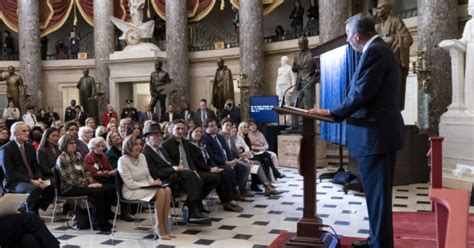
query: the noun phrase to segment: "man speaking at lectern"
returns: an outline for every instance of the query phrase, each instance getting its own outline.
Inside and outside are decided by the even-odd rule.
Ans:
[[[311,109],[309,113],[330,116],[337,121],[347,120],[347,136],[349,155],[356,157],[365,193],[369,218],[370,235],[368,240],[358,241],[353,242],[353,247],[394,248],[393,237],[392,210],[392,190],[396,152],[402,148],[403,144],[404,124],[399,108],[399,65],[391,49],[375,32],[375,23],[371,17],[357,14],[346,21],[346,28],[347,40],[356,52],[362,52],[361,58],[351,81],[345,98],[342,103],[330,109]]]

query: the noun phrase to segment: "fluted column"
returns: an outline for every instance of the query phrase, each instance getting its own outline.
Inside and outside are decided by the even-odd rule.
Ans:
[[[41,86],[41,62],[40,39],[39,9],[39,5],[38,1],[23,0],[18,0],[18,18],[20,67],[20,74],[28,89],[26,94],[31,95],[23,106],[30,105],[42,107]]]
[[[187,4],[186,0],[174,0],[172,1],[166,1],[166,39],[167,43],[166,47],[167,57],[167,69],[174,85],[175,85],[177,90],[173,97],[168,99],[173,105],[177,107],[181,106],[183,102],[189,102],[190,97],[189,86],[189,65],[188,42],[188,34],[187,25],[188,21],[187,14]]]
[[[457,6],[458,0],[433,1],[429,0],[418,0],[418,34],[419,42],[418,49],[425,51],[426,58],[431,72],[431,79],[428,83],[428,87],[424,90],[419,82],[418,89],[419,94],[418,121],[419,125],[422,129],[426,129],[432,134],[437,134],[440,117],[446,111],[451,99],[452,89],[450,56],[438,46],[441,41],[458,37]]]
[[[319,18],[320,40],[320,44],[331,40],[345,33],[345,22],[349,16],[348,16],[350,4],[349,5],[350,1],[344,0],[319,0]]]
[[[246,74],[247,78],[246,80],[249,86],[249,96],[260,95],[263,93],[264,58],[263,43],[263,22],[262,1],[256,0],[240,0],[239,19],[240,23],[240,38],[239,42],[240,48],[240,72]],[[248,99],[244,100],[247,104]]]
[[[95,0],[93,1],[94,27],[94,42],[95,64],[95,76],[96,82],[100,82],[100,91],[104,93],[103,99],[99,99],[99,112],[105,109],[105,105],[109,103],[110,99],[109,90],[109,83],[110,71],[107,64],[104,62],[109,59],[109,55],[114,52],[115,43],[114,28],[110,18],[113,14],[113,5],[114,1]]]

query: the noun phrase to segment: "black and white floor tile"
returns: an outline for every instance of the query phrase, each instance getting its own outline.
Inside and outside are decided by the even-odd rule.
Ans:
[[[54,222],[53,233],[61,242],[61,246],[66,248],[85,247],[157,247],[162,248],[185,247],[237,247],[241,248],[248,247],[256,248],[266,247],[283,231],[296,232],[296,223],[302,215],[303,205],[302,188],[303,182],[296,169],[282,168],[283,173],[288,176],[274,185],[280,190],[287,191],[279,197],[266,197],[262,194],[258,194],[249,201],[239,203],[245,209],[243,213],[235,213],[223,211],[217,199],[213,203],[214,210],[210,215],[212,219],[212,226],[175,226],[172,234],[178,237],[169,241],[154,240],[150,229],[144,228],[136,228],[134,223],[118,221],[118,231],[114,237],[107,233],[84,231],[75,231],[65,228],[64,223]],[[366,237],[368,233],[368,220],[364,195],[351,192],[345,195],[340,185],[336,185],[327,180],[324,180],[317,185],[317,210],[324,223],[333,227],[338,234],[347,236]],[[395,187],[393,197],[394,211],[429,211],[431,207],[428,196],[428,184],[416,184]],[[321,173],[335,170],[335,168],[329,167],[317,171]],[[149,220],[143,220],[144,225],[150,224]]]

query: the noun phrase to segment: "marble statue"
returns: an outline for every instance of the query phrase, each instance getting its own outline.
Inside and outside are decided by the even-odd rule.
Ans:
[[[88,100],[95,97],[96,95],[96,83],[94,78],[90,76],[89,75],[89,69],[84,69],[83,72],[83,77],[81,77],[76,86],[79,90],[79,93],[80,103],[82,106],[85,113],[89,114],[91,113],[89,107]]]
[[[143,23],[143,11],[145,3],[145,0],[130,0],[128,4],[129,6],[130,14],[132,21],[133,24],[136,25]]]
[[[124,33],[118,38],[121,40],[126,40],[127,44],[123,51],[132,50],[154,50],[159,51],[159,49],[155,44],[142,42],[142,39],[149,39],[153,37],[154,27],[155,23],[153,19],[144,23],[143,20],[143,11],[145,0],[129,0],[129,6],[131,18],[131,22],[127,22],[119,19],[112,16],[110,17],[112,22],[117,28]]]
[[[217,61],[218,68],[217,68],[214,80],[212,91],[212,105],[216,108],[220,110],[224,108],[225,102],[229,99],[234,100],[234,90],[232,73],[230,69],[229,70],[225,64],[224,66],[224,61],[221,57]]]
[[[15,74],[15,68],[12,66],[8,66],[8,75],[4,77],[2,76],[1,75],[3,71],[0,71],[0,81],[6,81],[7,89],[7,97],[8,101],[13,101],[14,105],[19,108],[21,107],[20,103],[22,98],[26,98],[29,96],[27,92],[27,88],[22,79],[20,75]]]
[[[150,103],[150,107],[153,111],[157,102],[160,101],[160,118],[165,113],[166,109],[166,97],[167,95],[166,88],[170,85],[171,81],[168,73],[162,70],[162,62],[158,60],[155,63],[155,71],[151,73],[150,80],[150,87],[149,85],[151,97]]]
[[[462,38],[458,40],[445,40],[440,43],[439,46],[449,51],[452,59],[452,74],[453,80],[452,102],[448,109],[448,113],[451,111],[463,112],[466,110],[472,114],[474,114],[474,71],[471,69],[474,68],[474,20],[471,16],[474,16],[474,0],[469,0],[468,7],[468,13],[471,17],[471,19],[466,22],[463,33]]]
[[[408,29],[402,20],[398,17],[391,14],[392,5],[385,0],[381,0],[377,6],[377,15],[380,21],[376,26],[376,30],[381,38],[390,46],[399,62],[400,68],[400,110],[404,109],[405,102],[406,82],[408,74],[410,61],[409,60],[409,51],[410,47],[413,43],[413,39]]]
[[[289,64],[289,60],[287,56],[282,56],[280,61],[281,65],[278,69],[277,79],[276,84],[276,92],[278,96],[279,101],[281,102],[285,93],[286,90],[295,84],[295,74],[292,72],[291,67]],[[285,100],[286,103],[290,103],[291,100],[289,99],[293,91],[294,90],[289,90],[286,95]]]

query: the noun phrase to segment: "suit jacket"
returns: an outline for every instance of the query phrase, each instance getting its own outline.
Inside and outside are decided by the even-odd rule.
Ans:
[[[10,189],[14,188],[16,184],[23,182],[30,182],[30,179],[28,177],[28,172],[22,159],[19,147],[15,141],[13,139],[3,146],[3,159],[4,181],[4,186],[6,189]],[[37,162],[35,148],[30,144],[25,142],[24,146],[26,157],[29,165],[32,171],[34,179],[43,178],[40,167]]]
[[[201,109],[199,109],[195,112],[194,117],[194,121],[197,125],[202,126],[203,122],[202,124],[201,117],[202,113]],[[215,112],[207,108],[206,107],[207,118],[216,118],[216,116]]]
[[[57,155],[54,154],[50,147],[46,145],[37,151],[37,157],[38,163],[41,169],[43,176],[50,179],[53,178],[53,170],[56,164],[57,159],[59,156],[59,148],[57,151]]]
[[[175,172],[165,153],[164,155],[166,160],[168,160],[168,161],[163,160],[148,144],[146,144],[142,151],[142,152],[145,156],[150,174],[154,180],[158,179],[163,180],[164,180],[170,177]]]
[[[390,48],[381,38],[376,38],[369,46],[362,56],[351,81],[349,87],[346,97],[341,104],[330,109],[330,113],[338,122],[347,119],[347,137],[349,153],[353,156],[363,156],[389,152],[399,150],[403,146],[404,134],[404,123],[399,108],[399,65]]]
[[[195,166],[198,171],[200,171],[209,172],[211,168],[212,167],[216,166],[213,160],[211,159],[210,158],[208,153],[206,149],[202,147],[200,147],[192,143],[191,142],[189,148],[190,154],[190,158],[192,159]],[[206,156],[203,156],[205,152]]]
[[[161,117],[160,122],[169,122],[170,120],[169,116],[169,112],[165,112]],[[182,117],[180,113],[174,112],[173,113],[173,121],[177,119],[182,119]]]
[[[80,114],[79,118],[77,118],[77,114],[76,112],[75,120],[79,122],[81,126],[84,126],[85,125],[85,121],[87,118],[87,114],[84,112],[80,112]]]
[[[140,112],[139,117],[139,123],[143,124],[147,119],[148,121],[148,112]],[[153,112],[152,113],[152,120],[155,121],[159,121],[158,116],[158,114]]]
[[[185,120],[192,119],[194,120],[194,112],[190,110],[183,110],[180,114],[183,119]]]
[[[218,139],[221,146],[218,144],[216,140],[214,140],[210,134],[206,133],[205,132],[202,136],[202,141],[206,146],[206,150],[214,164],[221,167],[224,166],[226,161],[229,161],[234,159],[234,158],[227,143],[225,139],[222,135],[218,134],[217,135],[217,139]],[[222,150],[222,148],[225,152],[225,155]]]
[[[179,142],[172,136],[169,138],[161,144],[162,149],[168,156],[172,166],[177,166],[181,163],[180,162]],[[184,151],[185,151],[186,156],[189,168],[192,170],[196,170],[195,166],[192,159],[191,158],[190,145],[188,140],[182,139]]]

